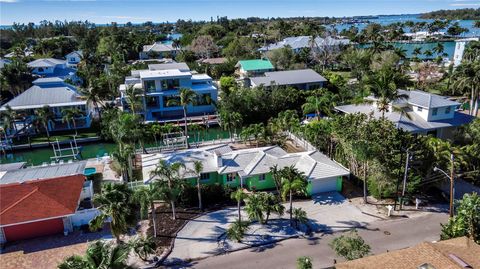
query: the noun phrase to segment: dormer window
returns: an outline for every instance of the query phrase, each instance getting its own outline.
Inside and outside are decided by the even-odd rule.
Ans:
[[[417,107],[417,111],[420,112],[422,112],[423,108],[421,107]]]
[[[432,116],[436,116],[438,112],[438,109],[437,108],[433,108],[432,111]]]
[[[447,107],[445,110],[445,114],[450,114],[451,110],[451,107]]]

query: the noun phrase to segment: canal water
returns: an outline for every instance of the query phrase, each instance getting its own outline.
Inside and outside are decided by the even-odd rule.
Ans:
[[[423,53],[428,50],[433,53],[433,56],[429,58],[436,58],[437,54],[434,53],[434,49],[438,43],[442,44],[444,48],[444,52],[451,61],[454,55],[455,47],[455,41],[447,41],[445,42],[430,42],[414,43],[392,42],[386,43],[392,45],[397,48],[402,48],[405,52],[407,58],[413,58],[413,52],[416,48],[420,48],[422,54],[417,55],[418,58],[423,59],[427,57]],[[361,44],[357,47],[364,48],[371,46],[370,44]]]
[[[50,163],[53,156],[54,156],[52,147],[44,147],[46,148],[41,148],[21,150],[17,150],[12,153],[7,154],[7,156],[3,155],[1,156],[0,163],[27,162],[28,165],[40,165],[45,162]],[[117,148],[116,144],[102,141],[103,142],[96,142],[79,144],[81,147],[81,155],[82,159],[94,158],[103,156],[112,152]],[[201,131],[194,136],[201,141],[209,141],[219,139],[224,139],[229,137],[229,133],[218,127],[213,128],[209,128],[207,132]],[[189,132],[189,142],[195,142],[193,132]],[[145,145],[148,147],[153,145]]]

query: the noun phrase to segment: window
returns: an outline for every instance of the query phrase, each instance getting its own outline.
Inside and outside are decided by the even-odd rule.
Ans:
[[[44,72],[44,68],[43,67],[39,67],[38,70],[38,72]]]
[[[146,96],[146,103],[147,107],[152,108],[158,107],[158,98],[156,97],[150,96]]]
[[[451,110],[451,107],[447,107],[445,110],[445,114],[450,114]]]
[[[259,181],[265,181],[266,179],[266,178],[265,174],[261,174],[263,175],[259,175]]]
[[[166,80],[162,80],[161,84],[162,86],[162,90],[174,89],[178,89],[180,84],[179,79],[168,79]]]
[[[163,99],[163,106],[166,107],[171,107],[180,106],[180,97],[175,95],[171,95],[173,96],[164,96]],[[170,101],[170,105],[169,103]]]
[[[235,180],[236,176],[236,174],[234,173],[229,173],[231,174],[227,174],[227,177],[226,182],[233,182]]]
[[[421,107],[417,107],[417,111],[420,112],[422,112],[423,108]]]
[[[153,80],[148,80],[144,81],[144,88],[146,92],[151,92],[156,90],[155,81]]]
[[[195,104],[197,106],[210,105],[211,103],[211,94],[199,94],[201,95],[197,95],[197,100]]]
[[[438,109],[437,108],[433,108],[432,111],[432,116],[436,116],[438,112]]]
[[[208,181],[210,178],[210,173],[201,173],[200,176],[200,180],[203,181]]]

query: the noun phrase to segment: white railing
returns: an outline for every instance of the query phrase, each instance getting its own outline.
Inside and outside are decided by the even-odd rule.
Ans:
[[[311,144],[311,143],[304,139],[299,137],[292,133],[288,131],[287,130],[287,134],[289,138],[293,140],[296,144],[301,146],[307,151],[320,151],[315,147]]]
[[[130,189],[134,190],[139,187],[143,186],[146,184],[142,181],[134,181],[132,182],[128,182],[127,184]]]

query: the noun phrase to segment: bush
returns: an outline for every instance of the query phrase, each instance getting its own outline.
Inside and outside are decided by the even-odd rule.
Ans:
[[[297,259],[297,269],[313,269],[312,258],[307,256],[302,256]]]
[[[332,249],[336,252],[336,254],[348,260],[352,260],[362,258],[370,253],[370,245],[366,244],[362,237],[359,236],[356,230],[353,230],[348,233],[340,236],[336,238],[329,244]]]
[[[248,231],[249,227],[249,222],[247,221],[242,221],[236,220],[235,222],[231,224],[227,230],[226,234],[228,239],[233,240],[231,241],[241,242],[246,232]]]
[[[230,201],[230,194],[233,190],[231,187],[218,184],[214,184],[210,185],[201,185],[202,196],[202,200],[204,207],[212,206],[216,204],[223,203],[226,201]],[[198,200],[197,187],[192,185],[187,184],[184,188],[179,200],[179,204],[184,207],[198,207]]]

